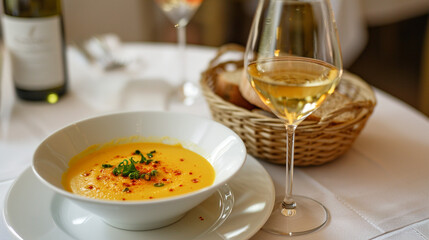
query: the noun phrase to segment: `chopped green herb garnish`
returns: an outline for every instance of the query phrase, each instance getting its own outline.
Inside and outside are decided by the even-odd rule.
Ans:
[[[140,159],[139,163],[145,163],[147,165],[154,160],[148,160],[147,158],[152,158],[153,158],[153,154],[157,152],[154,150],[146,154],[147,157],[146,159],[146,157],[142,154],[140,150],[135,150],[134,154],[140,155],[141,157],[141,161]]]
[[[150,176],[155,176],[159,173],[158,172],[157,170],[153,170],[150,172]]]
[[[164,183],[160,182],[159,183],[155,183],[154,186],[156,187],[160,187],[164,186]]]
[[[113,174],[116,176],[118,176],[120,174],[125,177],[129,176],[130,173],[134,172],[138,172],[134,164],[137,163],[131,158],[129,159],[131,160],[125,159],[113,170]]]
[[[148,165],[149,164],[155,160],[151,159],[146,159],[140,150],[135,150],[134,154],[136,155],[140,155],[142,160],[138,161],[134,161],[133,156],[129,159],[124,159],[120,164],[119,162],[118,166],[113,169],[112,173],[116,176],[122,175],[124,177],[128,177],[131,179],[143,179],[147,181],[150,181],[152,177],[156,176],[159,172],[156,170],[152,170],[151,172],[147,173],[140,173],[137,169],[135,165],[139,163]],[[154,150],[146,154],[148,158],[152,158],[154,153],[156,153],[156,151]],[[103,168],[106,165],[106,167],[113,167],[113,166],[109,164],[103,164]],[[155,161],[155,163],[159,163],[159,161]]]
[[[112,173],[116,176],[118,176],[120,174],[120,170],[118,168],[114,168],[113,172]]]
[[[135,164],[140,163],[138,161],[134,161],[133,156],[132,158],[131,156],[130,161]]]
[[[131,172],[129,175],[129,178],[132,179],[139,179],[140,177],[140,173],[137,171],[133,171],[135,172]]]
[[[150,181],[152,176],[149,174],[145,173],[141,175],[141,178],[147,181]]]
[[[122,172],[122,176],[126,177],[127,176],[131,173],[135,171],[137,171],[137,169],[135,167],[134,162],[131,157],[130,162],[129,164],[128,161],[129,160],[123,160],[127,162],[126,166],[125,164]]]
[[[141,156],[140,164],[141,163],[143,163],[147,160],[142,153],[138,150],[137,150],[133,153]]]
[[[148,153],[147,152],[147,157],[150,158],[154,157],[153,156],[153,153],[156,153],[156,151],[154,150],[152,151]]]
[[[123,189],[123,192],[130,192],[130,189],[127,187]]]
[[[102,168],[110,168],[114,166],[110,164],[102,164]]]

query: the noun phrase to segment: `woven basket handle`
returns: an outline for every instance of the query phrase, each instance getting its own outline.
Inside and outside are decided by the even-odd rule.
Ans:
[[[226,44],[220,47],[217,52],[215,56],[209,63],[209,68],[211,68],[217,65],[218,64],[218,60],[224,55],[229,52],[239,52],[244,53],[245,49],[243,46],[237,44],[231,43],[230,44]],[[239,61],[235,61],[223,62],[226,64],[230,63],[234,63],[238,65],[242,65],[242,61],[244,60],[237,60]]]

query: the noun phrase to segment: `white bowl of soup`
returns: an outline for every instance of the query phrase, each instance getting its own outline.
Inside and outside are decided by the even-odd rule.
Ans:
[[[57,193],[104,220],[108,224],[118,228],[130,230],[146,230],[158,228],[174,223],[184,216],[187,212],[209,197],[239,171],[246,159],[246,149],[240,137],[227,127],[212,120],[187,114],[164,112],[126,112],[95,117],[74,123],[50,135],[37,148],[33,157],[32,167],[38,178],[47,186]]]

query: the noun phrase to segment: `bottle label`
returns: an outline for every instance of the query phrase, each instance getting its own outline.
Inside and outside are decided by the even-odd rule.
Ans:
[[[62,52],[62,43],[61,24],[59,16],[39,18],[22,18],[3,15],[2,21],[3,23],[3,32],[5,45],[8,50],[11,59],[12,67],[12,74],[16,87],[26,90],[45,90],[63,85],[65,81],[64,66]]]

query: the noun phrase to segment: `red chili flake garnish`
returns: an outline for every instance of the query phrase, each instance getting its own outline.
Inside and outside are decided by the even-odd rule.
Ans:
[[[175,190],[170,188],[169,191],[171,192]]]
[[[152,195],[151,197],[150,195],[149,199],[153,199]]]
[[[179,187],[183,187],[182,183],[181,185],[180,183]]]
[[[128,187],[132,186],[131,185],[127,183],[123,183],[123,186]]]
[[[113,158],[120,158],[122,156],[119,155],[117,155]]]
[[[176,176],[183,174],[180,172],[182,171],[177,170],[174,171],[174,172]]]
[[[202,221],[204,221],[204,218],[201,216],[198,218]]]
[[[192,175],[194,173],[190,172],[189,171],[189,175]]]
[[[121,199],[124,201],[127,199],[123,198]]]
[[[167,179],[165,178],[163,178],[162,181],[167,181]]]
[[[101,177],[99,176],[96,177],[97,180],[101,180]]]
[[[91,190],[95,187],[93,185],[91,185],[87,186],[87,188]]]
[[[182,158],[179,160],[183,162],[185,160]]]
[[[154,165],[153,163],[153,167],[156,168],[159,166],[155,164]]]
[[[85,178],[86,177],[90,175],[90,173],[86,172],[82,174]]]
[[[199,181],[199,180],[195,178],[191,180],[193,183],[198,183]]]

